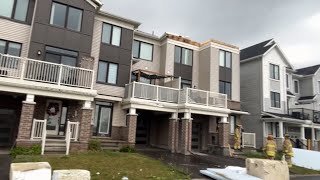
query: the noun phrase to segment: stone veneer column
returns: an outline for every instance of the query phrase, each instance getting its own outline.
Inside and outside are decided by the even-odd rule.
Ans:
[[[184,154],[185,155],[190,155],[191,150],[191,146],[192,130],[192,122],[191,118],[182,118],[181,121],[181,136],[180,141],[181,139],[180,146],[180,153]]]
[[[131,145],[135,145],[136,139],[136,134],[137,122],[137,118],[136,109],[132,108],[128,110],[130,111],[129,112],[126,117],[127,125],[127,127],[125,129],[124,136],[124,140],[128,142]]]
[[[34,101],[34,95],[27,95],[26,97],[26,101],[23,101],[19,125],[17,140],[17,145],[24,145],[24,142],[29,141],[31,137],[32,125],[33,123],[34,111],[36,103]]]
[[[168,147],[172,154],[173,153],[177,152],[177,142],[178,144],[177,140],[178,139],[177,137],[177,133],[178,135],[177,130],[178,122],[176,118],[170,118],[169,121],[169,128],[168,143]]]
[[[82,108],[81,111],[80,127],[79,134],[79,141],[83,143],[88,143],[88,142],[91,137],[91,124],[93,112],[93,109],[91,108]]]
[[[227,118],[225,117],[221,117],[221,120],[218,125],[219,127],[219,144],[220,148],[225,149],[229,147],[229,139],[230,129],[228,121],[227,123]]]

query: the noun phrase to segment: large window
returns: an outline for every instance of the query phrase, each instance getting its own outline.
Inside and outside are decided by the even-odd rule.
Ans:
[[[71,30],[78,31],[82,30],[81,29],[82,21],[82,17],[83,11],[79,9],[67,6],[59,3],[53,2],[52,5],[51,13],[50,24],[61,27],[67,28]]]
[[[58,64],[62,64],[70,66],[74,66],[74,68],[77,64],[78,52],[72,51],[67,50],[53,47],[47,46],[46,47],[46,51],[45,60],[48,62],[56,63]]]
[[[174,59],[176,63],[180,63],[186,65],[192,66],[193,62],[193,51],[189,49],[184,48],[177,46],[175,46],[175,52]]]
[[[236,123],[236,116],[232,115],[229,117],[230,129],[230,134],[234,134],[235,133]]]
[[[281,106],[281,104],[280,101],[281,103],[280,98],[280,93],[275,92],[271,92],[271,107],[280,108]]]
[[[93,131],[93,135],[105,136],[107,135],[108,137],[111,133],[112,115],[113,105],[112,103],[102,102],[97,102],[95,110],[94,120]]]
[[[114,45],[116,46],[120,46],[121,42],[121,35],[122,29],[119,27],[109,24],[105,24],[107,23],[103,24],[103,25],[102,42],[108,44]]]
[[[219,64],[221,67],[225,67],[230,68],[232,67],[232,53],[226,51],[220,50],[219,55]]]
[[[280,79],[279,70],[279,66],[278,65],[270,64],[270,78],[273,79],[279,80]]]
[[[111,63],[103,61],[99,61],[98,73],[97,82],[104,83],[112,84],[116,84],[117,83],[118,69],[118,64]]]
[[[8,41],[0,40],[0,53],[3,54],[8,54],[14,56],[20,56],[21,52],[22,45],[19,43],[12,42]]]
[[[231,99],[231,84],[230,82],[220,81],[219,82],[219,92],[223,94],[226,94],[228,97],[228,99]]]
[[[135,40],[134,39],[133,48],[133,57],[136,58],[145,60],[152,61],[153,57],[152,58],[153,54],[153,45],[148,43],[143,42]]]
[[[294,91],[295,93],[299,93],[299,81],[298,80],[294,80]]]
[[[286,87],[289,88],[289,76],[290,75],[286,74]]]
[[[2,16],[14,19],[21,21],[26,21],[27,13],[29,4],[29,0],[1,0],[0,3],[0,16]]]

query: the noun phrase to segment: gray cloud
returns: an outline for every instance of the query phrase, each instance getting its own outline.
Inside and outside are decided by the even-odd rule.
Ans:
[[[287,56],[295,67],[302,67],[320,63],[320,54],[318,53],[320,48],[320,26],[315,26],[320,23],[320,0],[232,0],[148,0],[102,0],[104,4],[103,9],[112,13],[138,21],[142,23],[140,29],[150,33],[154,31],[156,35],[161,35],[165,32],[171,32],[187,36],[198,41],[204,41],[211,38],[234,44],[242,48],[246,47],[270,38],[274,38],[280,45]]]

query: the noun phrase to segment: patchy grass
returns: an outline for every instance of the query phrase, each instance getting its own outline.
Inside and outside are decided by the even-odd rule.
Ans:
[[[75,154],[68,156],[64,156],[60,157],[56,156],[16,156],[18,157],[12,161],[17,162],[49,162],[54,170],[63,169],[85,169],[91,171],[91,178],[94,180],[116,179],[120,179],[124,176],[126,176],[131,180],[151,179],[164,180],[169,180],[173,179],[177,180],[182,179],[190,179],[189,176],[179,171],[172,167],[166,165],[161,161],[152,159],[148,157],[135,153],[128,153],[112,152],[107,151],[103,152],[91,152]]]
[[[268,159],[268,155],[267,157],[266,153],[260,152],[255,152],[252,151],[244,153],[244,157],[245,156],[248,158],[255,158],[264,159]],[[277,152],[275,159],[276,160],[281,160],[283,155],[283,153],[281,152]]]

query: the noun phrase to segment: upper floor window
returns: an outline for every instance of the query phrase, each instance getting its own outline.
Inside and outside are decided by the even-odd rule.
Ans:
[[[176,63],[180,63],[186,65],[192,66],[193,62],[193,52],[192,50],[177,46],[175,46],[175,52],[174,59]]]
[[[15,19],[21,21],[26,21],[27,13],[29,4],[29,0],[1,0],[0,5],[0,16],[4,16],[5,17]]]
[[[62,64],[70,66],[74,66],[74,68],[77,64],[78,52],[63,49],[47,46],[46,45],[45,51],[46,49],[45,60],[48,62],[56,63],[58,64]]]
[[[270,78],[273,79],[279,80],[280,79],[279,70],[279,66],[278,65],[270,64]]]
[[[281,108],[279,107],[281,107],[280,100],[280,93],[275,92],[271,92],[271,107]]]
[[[231,63],[232,65],[232,53],[226,51],[220,50],[219,55],[219,64],[222,68],[223,67],[231,68],[232,67]]]
[[[229,100],[230,98],[231,100],[231,82],[219,81],[219,93],[226,94]]]
[[[120,46],[121,42],[121,35],[122,29],[120,27],[109,24],[104,23],[103,25],[102,40],[103,43],[109,44],[117,46]]]
[[[153,45],[148,43],[143,42],[135,40],[134,39],[133,46],[133,57],[136,58],[145,60],[152,61],[153,57]]]
[[[0,53],[3,54],[8,54],[14,56],[19,56],[21,55],[21,51],[22,45],[19,43],[12,42],[3,40],[0,40]]]
[[[298,80],[294,80],[294,91],[295,93],[299,93],[299,81]]]
[[[50,21],[50,24],[61,27],[67,28],[71,30],[78,31],[82,30],[81,29],[82,21],[82,17],[83,11],[79,9],[64,5],[59,3],[53,2],[52,5]]]
[[[110,63],[105,61],[101,61],[100,59],[98,69],[98,73],[97,82],[112,84],[116,84],[117,83],[118,69],[118,64]]]
[[[289,88],[289,76],[290,75],[286,74],[286,87]]]

